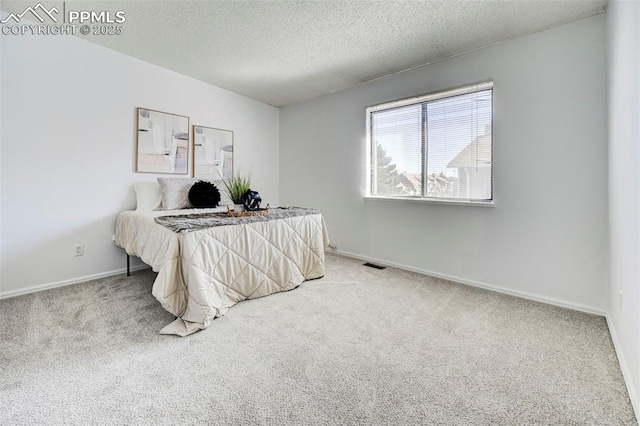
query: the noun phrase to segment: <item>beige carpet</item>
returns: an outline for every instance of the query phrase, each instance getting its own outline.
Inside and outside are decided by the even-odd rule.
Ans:
[[[293,291],[239,304],[205,330],[187,338],[158,335],[158,331],[173,319],[149,293],[155,275],[149,271],[104,279],[0,301],[0,425],[66,424],[238,424],[301,425],[355,424],[524,425],[629,425],[636,424],[604,318],[532,302],[395,269],[373,270],[352,259],[328,256],[328,274],[323,279],[307,282]]]

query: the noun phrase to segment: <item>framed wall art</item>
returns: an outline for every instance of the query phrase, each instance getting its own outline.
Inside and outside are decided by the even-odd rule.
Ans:
[[[234,135],[233,131],[202,126],[193,125],[193,176],[199,178],[209,180],[230,179],[233,174],[233,151]]]
[[[136,172],[151,173],[182,174],[188,174],[189,164],[189,117],[138,107],[137,112],[137,145]]]

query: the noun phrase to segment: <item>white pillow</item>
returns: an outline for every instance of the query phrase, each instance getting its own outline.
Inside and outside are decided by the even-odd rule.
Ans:
[[[160,185],[156,182],[141,182],[133,185],[136,196],[137,204],[136,211],[147,211],[160,210],[161,206],[161,196]]]
[[[157,179],[160,186],[161,200],[163,210],[177,210],[191,208],[193,207],[189,200],[189,192],[193,184],[199,179],[191,178],[165,178],[159,177]]]

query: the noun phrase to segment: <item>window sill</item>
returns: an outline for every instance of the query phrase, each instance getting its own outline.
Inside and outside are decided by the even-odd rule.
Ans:
[[[483,207],[495,207],[495,201],[475,201],[465,200],[443,199],[428,198],[406,197],[395,197],[373,196],[365,196],[362,198],[366,201],[381,201],[402,202],[423,203],[427,203],[449,205],[459,205]]]

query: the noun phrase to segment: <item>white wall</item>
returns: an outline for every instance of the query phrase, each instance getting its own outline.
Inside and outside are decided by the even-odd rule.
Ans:
[[[640,2],[611,1],[608,10],[609,44],[609,205],[610,227],[610,281],[608,321],[636,413],[640,413],[640,402],[638,398],[640,387],[640,189]],[[620,292],[623,297],[620,306]]]
[[[130,185],[136,182],[155,180],[158,175],[135,174],[135,119],[138,106],[190,116],[190,123],[233,130],[235,134],[235,164],[252,168],[255,186],[265,201],[275,205],[279,198],[278,153],[279,127],[279,109],[192,79],[71,36],[1,36],[1,89],[2,117],[1,144],[2,222],[0,295],[14,294],[31,288],[125,268],[125,254],[111,240],[119,211],[135,208],[135,197]],[[85,244],[85,256],[73,258],[73,246],[78,243]]]
[[[281,200],[283,204],[316,206],[324,212],[331,240],[341,251],[406,266],[410,268],[594,312],[605,313],[608,272],[607,227],[606,20],[603,14],[373,82],[280,110]],[[489,78],[494,80],[494,134],[495,208],[364,200],[365,176],[365,106],[482,80]]]

